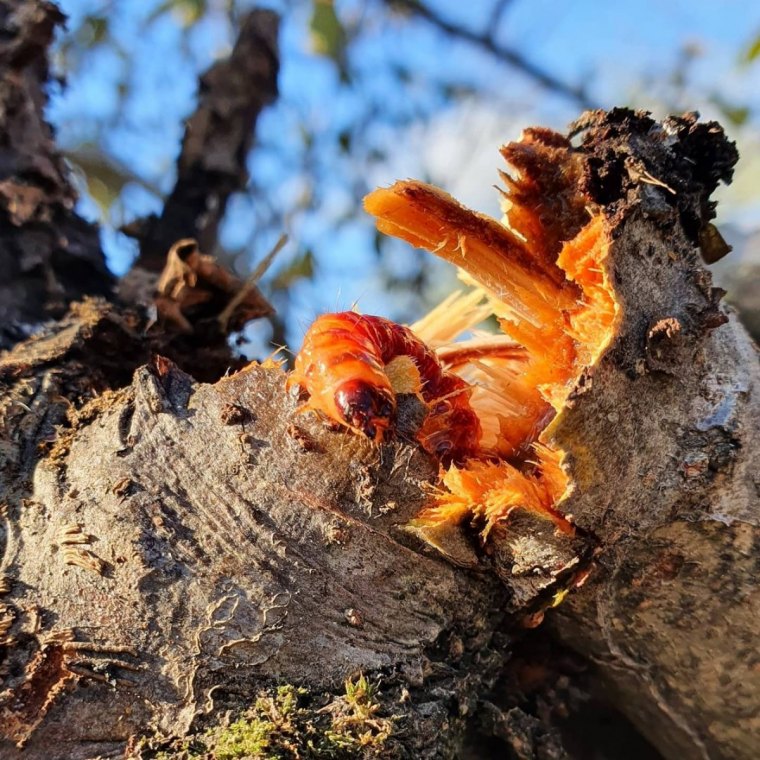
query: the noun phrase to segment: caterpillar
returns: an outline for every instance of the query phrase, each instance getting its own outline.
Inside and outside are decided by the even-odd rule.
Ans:
[[[436,354],[407,327],[381,317],[343,312],[322,315],[309,327],[288,382],[288,388],[299,387],[310,396],[303,408],[319,411],[338,423],[379,443],[388,439],[394,432],[396,409],[396,395],[389,372],[395,363],[411,360],[419,380],[416,390],[428,407],[428,414],[417,436],[422,447],[446,465],[465,460],[477,451],[481,433],[480,421],[468,402],[472,389],[465,380],[444,369]]]

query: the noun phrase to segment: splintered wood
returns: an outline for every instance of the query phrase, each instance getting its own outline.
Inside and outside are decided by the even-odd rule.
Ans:
[[[431,525],[473,517],[481,520],[484,534],[517,507],[544,515],[569,531],[571,527],[555,507],[572,487],[562,467],[562,453],[543,443],[542,433],[564,404],[584,368],[595,363],[613,337],[619,309],[606,270],[607,244],[601,214],[579,189],[580,163],[565,137],[545,129],[526,130],[521,140],[501,149],[512,173],[501,172],[505,187],[502,193],[504,217],[500,222],[465,208],[441,190],[417,181],[398,182],[389,188],[376,190],[365,199],[366,209],[377,218],[378,229],[429,251],[459,267],[461,279],[472,288],[466,295],[454,294],[412,329],[423,341],[437,348],[440,358],[473,387],[469,403],[479,418],[483,429],[478,456],[446,472],[433,504],[416,519],[417,525]],[[452,343],[492,315],[506,336],[501,339],[476,333],[474,341]]]
[[[571,533],[573,528],[556,506],[572,490],[560,450],[554,449],[543,432],[566,403],[583,370],[595,363],[614,336],[619,309],[606,270],[608,247],[601,210],[581,191],[582,162],[566,138],[547,129],[532,129],[501,151],[512,173],[501,172],[504,219],[498,221],[465,208],[445,192],[420,182],[406,181],[371,193],[365,200],[366,209],[377,218],[378,229],[431,252],[457,266],[469,292],[456,292],[409,329],[381,319],[351,312],[321,316],[309,330],[289,381],[310,396],[303,408],[317,410],[347,428],[381,442],[393,429],[397,393],[417,393],[429,411],[418,441],[447,468],[432,503],[413,521],[413,527],[429,527],[473,518],[485,537],[496,523],[520,507],[542,516]],[[504,334],[494,335],[477,328],[486,319],[495,319]]]

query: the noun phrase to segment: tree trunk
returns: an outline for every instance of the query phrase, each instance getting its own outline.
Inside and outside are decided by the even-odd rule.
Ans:
[[[589,580],[546,616],[559,638],[590,659],[610,698],[666,757],[754,758],[757,754],[760,674],[754,642],[760,603],[756,573],[760,482],[752,466],[760,424],[757,352],[732,315],[724,316],[697,257],[698,235],[713,215],[708,196],[736,159],[720,128],[685,117],[658,125],[640,113],[589,113],[582,147],[584,192],[603,212],[610,273],[622,311],[611,345],[581,376],[567,405],[547,430],[548,440],[564,449],[575,490],[560,506],[578,528],[572,536],[525,512],[495,527],[485,545],[465,525],[424,539],[406,529],[437,480],[437,466],[412,440],[423,414],[415,397],[401,397],[397,440],[379,447],[299,412],[279,366],[255,365],[223,378],[220,360],[202,383],[154,351],[170,345],[178,323],[165,318],[158,339],[139,310],[88,299],[40,335],[25,341],[0,359],[0,500],[2,511],[0,582],[0,752],[4,758],[84,758],[122,755],[151,756],[162,738],[193,734],[207,749],[232,739],[215,725],[248,709],[247,728],[266,733],[258,748],[300,746],[305,756],[461,757],[473,722],[489,723],[517,757],[564,758],[560,737],[525,715],[501,712],[487,699],[517,639],[590,570]],[[177,361],[193,372],[192,339],[206,352],[210,314],[190,312]],[[380,685],[380,693],[357,695],[359,674]]]
[[[53,141],[52,129],[43,119],[48,73],[47,50],[56,27],[65,18],[54,5],[45,2],[16,3],[0,2],[0,129],[4,137],[0,149],[0,270],[4,274],[0,289],[0,349],[5,349],[34,332],[42,321],[62,316],[70,302],[87,294],[108,296],[112,284],[98,240],[98,229],[72,212],[77,197],[69,181],[64,160]]]

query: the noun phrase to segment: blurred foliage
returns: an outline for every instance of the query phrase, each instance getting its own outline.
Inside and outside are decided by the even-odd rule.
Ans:
[[[748,64],[753,62],[760,57],[760,33],[758,33],[750,42],[743,55],[743,61]]]
[[[231,201],[216,253],[245,275],[285,230],[292,240],[261,283],[280,312],[271,336],[256,334],[254,339],[297,343],[306,324],[320,311],[348,307],[358,296],[360,308],[404,320],[414,319],[452,286],[453,274],[431,258],[412,254],[403,246],[378,234],[361,210],[360,198],[376,185],[409,175],[436,182],[468,202],[496,214],[496,197],[491,188],[496,176],[498,142],[516,137],[521,126],[536,121],[561,128],[589,102],[600,106],[631,105],[664,111],[701,110],[705,116],[720,118],[746,146],[760,145],[760,58],[760,35],[745,32],[750,23],[737,11],[737,24],[743,24],[730,60],[717,61],[723,49],[705,28],[699,40],[673,33],[674,49],[623,61],[614,57],[615,34],[628,35],[631,24],[652,24],[645,11],[620,10],[620,30],[587,31],[575,17],[599,15],[590,1],[547,15],[547,3],[531,4],[524,0],[484,0],[466,5],[446,0],[283,0],[265,3],[283,14],[280,98],[261,118],[249,163],[249,191]],[[56,50],[56,65],[69,84],[54,98],[51,113],[68,158],[82,178],[83,210],[102,223],[111,264],[119,274],[127,269],[135,250],[118,227],[160,209],[163,196],[171,189],[184,120],[193,111],[198,75],[230,50],[241,15],[253,6],[251,0],[61,0],[71,21]],[[758,192],[753,180],[737,181],[738,192],[756,215]],[[745,159],[755,176],[757,162]]]
[[[160,3],[149,16],[149,21],[153,21],[168,12],[172,13],[179,21],[184,28],[188,28],[200,20],[209,9],[208,3],[204,0],[165,0],[165,2]]]
[[[348,41],[348,35],[339,18],[332,0],[313,0],[309,28],[312,48],[315,53],[325,56],[333,61],[339,69],[344,82],[349,82],[349,74],[346,64],[346,48]]]
[[[280,270],[271,283],[271,287],[276,291],[289,289],[296,281],[303,279],[310,280],[314,277],[315,271],[315,260],[314,255],[311,249],[306,249],[302,254],[291,260],[285,268]]]

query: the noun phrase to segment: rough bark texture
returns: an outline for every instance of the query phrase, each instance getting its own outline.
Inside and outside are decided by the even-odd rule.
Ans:
[[[598,364],[583,374],[568,406],[554,421],[549,435],[566,450],[575,491],[561,506],[582,529],[574,540],[557,536],[542,522],[523,515],[495,528],[485,548],[466,528],[420,540],[403,526],[418,511],[438,471],[411,442],[421,417],[413,399],[403,400],[399,441],[378,448],[298,413],[278,368],[253,367],[223,379],[219,328],[208,344],[192,318],[175,357],[207,383],[152,355],[160,346],[174,347],[171,322],[157,335],[145,331],[145,314],[87,299],[49,329],[0,358],[0,754],[4,758],[84,758],[120,755],[139,735],[183,735],[249,706],[258,688],[293,681],[323,695],[338,695],[346,678],[361,672],[383,679],[382,709],[395,728],[378,753],[390,757],[464,757],[468,726],[477,723],[522,758],[565,758],[559,740],[541,721],[514,708],[503,712],[489,700],[520,626],[534,626],[551,600],[595,557],[590,580],[547,618],[560,638],[590,659],[610,698],[666,757],[755,758],[758,751],[760,686],[755,636],[760,607],[757,573],[760,484],[752,466],[760,432],[760,373],[756,351],[733,317],[725,318],[696,253],[701,231],[713,215],[708,198],[718,180],[729,178],[735,153],[716,125],[700,125],[689,116],[659,125],[640,113],[589,113],[583,124],[586,192],[603,208],[610,240],[610,265],[623,314],[617,336]],[[6,252],[29,231],[16,224],[0,248]]]
[[[622,316],[617,339],[598,367],[585,377],[571,408],[554,422],[553,439],[568,451],[577,491],[563,507],[599,541],[598,567],[590,582],[560,609],[553,622],[562,639],[594,660],[620,706],[667,757],[734,758],[756,756],[760,748],[760,659],[756,644],[760,599],[757,568],[760,555],[760,476],[754,464],[760,440],[760,370],[756,348],[732,314],[724,325],[709,278],[696,256],[697,232],[712,214],[706,196],[732,165],[731,150],[717,127],[672,119],[661,128],[647,119],[616,112],[598,121],[584,145],[597,174],[595,196],[610,211],[611,265]],[[639,181],[644,171],[671,188]],[[598,178],[614,182],[612,192]]]
[[[77,197],[71,185],[64,160],[54,144],[52,130],[42,114],[48,98],[44,89],[48,76],[47,48],[64,17],[54,5],[46,2],[24,3],[3,1],[0,6],[0,128],[3,138],[0,148],[0,271],[4,274],[0,286],[0,350],[31,334],[45,320],[62,316],[70,302],[87,294],[108,296],[112,284],[99,243],[97,228],[77,216],[73,210]]]
[[[98,396],[73,415],[71,430],[60,430],[47,453],[39,459],[39,436],[64,417],[66,404],[93,370],[53,346],[65,340],[59,333],[37,348],[37,356],[56,356],[54,369],[41,364],[20,371],[9,356],[3,368],[17,376],[5,410],[5,442],[17,454],[3,461],[7,505],[3,570],[11,587],[6,611],[13,621],[5,647],[5,680],[4,730],[14,742],[30,736],[24,757],[85,757],[121,749],[128,738],[151,728],[180,736],[215,700],[233,695],[245,705],[258,685],[274,679],[329,688],[357,671],[402,672],[404,687],[436,683],[406,757],[447,742],[434,732],[457,722],[448,715],[461,679],[467,679],[467,699],[483,674],[493,677],[504,654],[488,651],[503,610],[506,592],[493,576],[461,571],[442,560],[412,550],[400,526],[421,506],[420,483],[435,473],[421,453],[399,446],[379,452],[363,441],[328,432],[315,421],[294,414],[295,401],[285,398],[282,371],[253,368],[212,385],[198,385],[164,359],[138,370],[130,386]],[[87,344],[103,354],[104,324],[115,325],[114,317],[92,303],[88,328],[95,338]],[[97,648],[67,643],[67,631]],[[448,658],[450,641],[457,640],[457,657]],[[114,347],[123,343],[117,328],[111,337]],[[32,734],[29,730],[49,709],[49,714]],[[455,661],[472,662],[459,673]],[[4,757],[16,755],[6,744]]]

